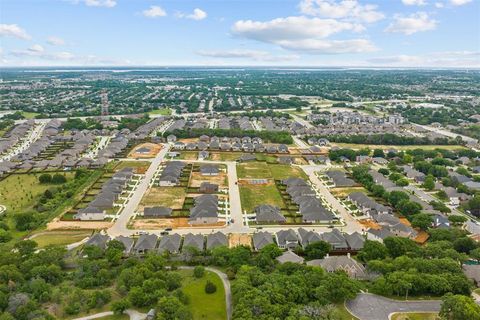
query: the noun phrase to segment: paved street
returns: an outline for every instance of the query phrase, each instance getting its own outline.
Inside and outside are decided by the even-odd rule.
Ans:
[[[441,300],[410,301],[398,301],[367,293],[361,293],[354,299],[345,303],[346,308],[353,315],[361,320],[388,320],[390,314],[397,312],[437,312],[440,310]]]
[[[112,227],[106,232],[112,236],[127,235],[131,235],[134,231],[127,228],[127,224],[132,216],[134,215],[136,209],[140,203],[143,196],[146,192],[152,180],[157,169],[164,159],[170,148],[170,145],[164,144],[162,149],[156,156],[153,160],[150,166],[141,180],[134,193],[128,201],[124,208]]]
[[[303,170],[309,177],[310,181],[316,186],[319,191],[332,206],[336,211],[338,211],[342,219],[346,224],[346,226],[340,229],[345,232],[349,233],[358,232],[362,232],[363,225],[353,218],[350,214],[340,202],[339,200],[332,195],[328,189],[320,180],[315,173],[320,170],[326,166],[310,165],[308,166],[300,166]]]

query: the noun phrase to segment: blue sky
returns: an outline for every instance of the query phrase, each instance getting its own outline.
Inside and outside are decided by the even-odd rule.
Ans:
[[[0,61],[2,66],[93,66],[100,65],[165,66],[178,65],[325,66],[422,67],[480,67],[480,0],[246,0],[164,1],[160,0],[0,0]]]

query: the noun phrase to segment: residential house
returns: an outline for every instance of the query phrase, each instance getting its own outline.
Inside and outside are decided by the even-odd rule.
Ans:
[[[255,232],[252,237],[254,250],[258,251],[270,244],[274,243],[273,240],[273,236],[271,233],[267,232]]]
[[[221,232],[217,232],[212,234],[207,235],[207,239],[206,246],[207,250],[211,250],[217,247],[223,246],[227,246],[228,244],[228,240],[226,235]]]

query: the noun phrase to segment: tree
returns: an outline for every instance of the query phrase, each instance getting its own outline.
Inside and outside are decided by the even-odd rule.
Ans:
[[[452,224],[457,225],[461,225],[467,221],[467,218],[463,216],[457,215],[450,215],[448,218],[448,219]]]
[[[476,304],[474,300],[470,297],[465,296],[461,295],[454,295],[450,293],[442,297],[442,302],[441,309],[439,314],[441,319],[450,320],[459,320],[480,319],[480,306]]]
[[[422,185],[422,187],[428,190],[433,190],[435,187],[435,177],[434,179],[433,175],[427,175]]]
[[[418,253],[419,249],[416,243],[412,240],[407,238],[395,237],[388,237],[384,239],[384,243],[391,257],[398,257],[404,255],[408,253]]]
[[[126,299],[122,299],[112,302],[111,306],[111,310],[113,311],[115,315],[120,315],[124,313],[130,306],[130,302]]]
[[[330,244],[324,241],[317,241],[315,242],[309,243],[305,248],[304,252],[308,260],[319,259],[321,259],[330,252],[331,248]]]
[[[16,229],[20,231],[24,231],[29,230],[35,228],[36,224],[36,219],[34,213],[30,212],[20,212],[22,213],[18,213],[14,214],[13,218],[15,222]]]
[[[459,252],[468,253],[472,250],[476,248],[477,246],[474,240],[468,237],[463,237],[456,239],[453,244],[454,244],[454,249]]]
[[[419,228],[422,230],[427,230],[432,225],[433,221],[432,217],[430,215],[422,213],[421,213],[414,215],[411,223],[413,227]]]
[[[51,182],[55,184],[62,184],[66,182],[67,181],[65,176],[57,173],[58,174],[54,174],[51,179]]]
[[[381,149],[374,149],[373,153],[373,157],[378,157],[385,158],[385,154],[383,150]]]
[[[195,266],[195,269],[194,267],[193,273],[194,277],[198,279],[198,278],[202,278],[204,276],[205,272],[205,268],[202,266]]]
[[[7,231],[2,229],[0,229],[0,243],[4,243],[8,242],[13,238],[11,234]]]
[[[358,258],[363,262],[367,262],[371,260],[381,260],[386,258],[388,254],[388,251],[384,244],[378,241],[366,240],[362,249],[358,254]]]
[[[192,315],[188,310],[185,305],[182,304],[177,297],[171,296],[167,296],[169,297],[164,297],[160,299],[156,309],[158,310],[157,315],[157,319],[166,320],[177,320],[181,319],[184,320],[188,320],[192,319]]]
[[[377,171],[380,173],[384,175],[384,176],[388,176],[390,173],[391,172],[387,169],[385,168],[381,168]]]
[[[52,179],[52,176],[49,174],[41,174],[39,177],[39,182],[42,184],[46,184],[51,183]]]
[[[207,294],[211,294],[215,293],[217,289],[216,285],[212,282],[208,280],[205,286],[205,291]]]

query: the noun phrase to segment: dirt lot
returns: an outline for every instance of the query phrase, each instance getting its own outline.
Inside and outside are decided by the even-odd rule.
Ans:
[[[170,227],[171,228],[194,228],[197,226],[193,226],[188,223],[188,219],[186,216],[185,218],[167,219],[169,218],[151,219],[138,219],[134,220],[131,226],[134,229],[162,229]],[[199,228],[218,228],[224,226],[224,222],[219,222],[216,224],[206,224],[198,225]]]
[[[163,206],[168,207],[174,209],[181,209],[183,205],[185,199],[186,193],[185,188],[181,187],[151,187],[146,193],[142,199],[139,207],[139,211],[143,211],[143,207],[148,206]]]
[[[363,219],[365,220],[359,220],[360,223],[365,226],[365,229],[371,228],[374,229],[380,229],[380,227],[377,223],[373,221],[368,219]]]
[[[47,224],[47,230],[80,230],[85,229],[94,230],[105,229],[110,228],[114,223],[110,221],[62,221],[56,218]]]
[[[152,158],[156,156],[161,149],[161,145],[156,144],[152,143],[143,143],[133,148],[133,150],[129,153],[128,157],[131,158]],[[150,149],[150,152],[145,153],[141,153],[137,152],[137,150],[144,147]]]
[[[251,238],[249,234],[230,234],[229,241],[229,248],[242,245],[246,246],[251,247]]]
[[[193,187],[199,187],[202,182],[207,182],[219,185],[220,188],[225,187],[227,187],[227,175],[225,172],[221,172],[216,176],[203,176],[198,172],[192,172],[190,182],[190,186]]]
[[[338,187],[340,188],[335,187],[330,189],[331,193],[338,198],[340,198],[342,199],[348,196],[350,193],[355,192],[362,192],[367,193],[366,189],[365,189],[362,187],[352,187],[344,188]]]

